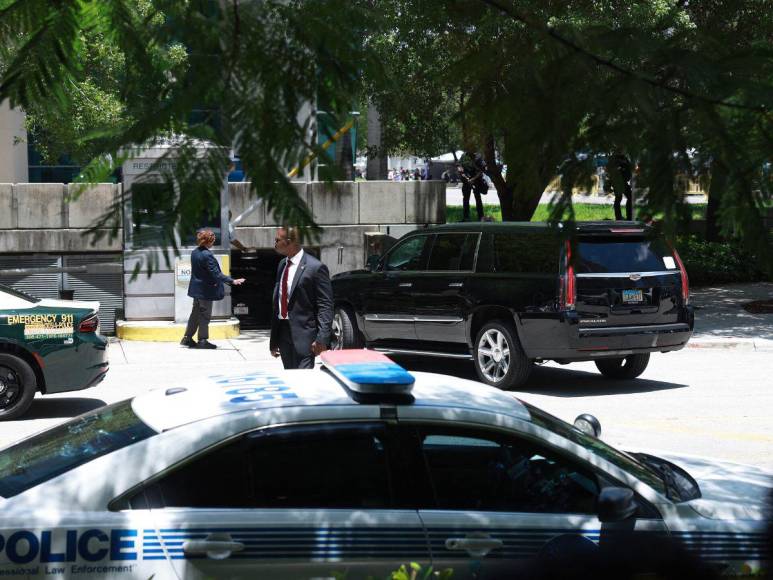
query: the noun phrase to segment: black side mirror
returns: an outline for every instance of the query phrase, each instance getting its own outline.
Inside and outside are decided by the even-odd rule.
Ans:
[[[604,523],[621,522],[635,515],[638,508],[635,498],[634,493],[631,489],[619,487],[608,487],[601,490],[597,500],[597,514],[600,521]]]
[[[380,262],[381,257],[377,254],[373,254],[368,256],[365,267],[369,271],[376,271]]]

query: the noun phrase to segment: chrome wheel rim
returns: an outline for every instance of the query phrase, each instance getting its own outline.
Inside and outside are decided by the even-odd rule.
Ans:
[[[340,313],[335,313],[332,324],[332,350],[340,350],[343,348],[342,339],[342,322]]]
[[[507,374],[510,366],[510,347],[504,333],[496,329],[490,329],[483,334],[478,342],[477,351],[477,355],[478,365],[482,375],[490,382],[495,383],[501,382]]]
[[[6,410],[14,406],[18,399],[21,393],[22,387],[21,381],[18,375],[11,369],[4,366],[0,366],[0,410]]]

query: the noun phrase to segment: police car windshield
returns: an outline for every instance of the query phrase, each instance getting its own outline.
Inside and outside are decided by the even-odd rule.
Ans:
[[[40,298],[34,297],[26,293],[16,289],[10,287],[0,283],[0,291],[29,302],[34,303],[42,301]]]
[[[611,447],[599,439],[588,435],[575,428],[571,425],[527,403],[522,402],[529,412],[533,423],[560,435],[565,438],[585,448],[589,451],[629,473],[663,495],[667,495],[666,485],[661,475],[645,464],[628,454],[622,452]]]
[[[131,400],[127,400],[92,411],[22,441],[0,452],[0,496],[8,498],[14,496],[70,470],[106,454],[157,434],[136,416],[131,407]]]

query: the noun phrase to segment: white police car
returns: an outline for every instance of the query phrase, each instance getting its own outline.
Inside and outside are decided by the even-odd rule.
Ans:
[[[164,578],[330,577],[339,572],[349,578],[380,577],[410,561],[454,570],[453,578],[510,576],[535,555],[559,551],[573,542],[593,547],[619,530],[677,538],[686,549],[725,570],[757,570],[764,560],[763,503],[771,484],[765,473],[749,468],[692,461],[699,483],[674,462],[643,454],[627,455],[503,392],[473,382],[435,374],[407,373],[382,355],[368,351],[336,351],[325,354],[326,370],[214,375],[207,384],[158,390],[91,412],[4,449],[0,459],[0,576],[25,578]],[[594,418],[585,415],[577,425],[594,429]]]

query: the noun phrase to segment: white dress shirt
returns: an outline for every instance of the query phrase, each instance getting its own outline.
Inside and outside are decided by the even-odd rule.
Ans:
[[[288,258],[286,268],[289,268],[287,281],[288,297],[288,316],[284,318],[282,316],[281,310],[282,298],[282,289],[281,276],[280,279],[278,298],[278,318],[281,319],[289,319],[289,294],[292,288],[293,280],[297,272],[299,264],[304,254],[304,250],[300,249],[292,258]],[[284,275],[284,270],[282,273],[282,278]]]

